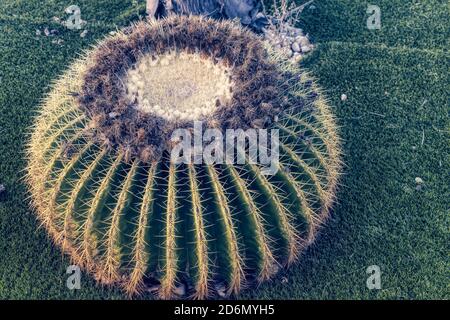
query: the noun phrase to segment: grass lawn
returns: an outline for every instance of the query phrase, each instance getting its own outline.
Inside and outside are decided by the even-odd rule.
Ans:
[[[446,0],[316,0],[314,10],[306,10],[300,23],[317,44],[317,49],[301,63],[314,74],[329,97],[339,120],[344,146],[346,168],[338,203],[329,222],[314,245],[305,254],[300,263],[271,282],[260,286],[257,290],[244,291],[238,298],[279,299],[450,299],[449,229],[450,225],[450,139],[449,130],[450,56],[448,52],[450,35],[450,9]],[[138,19],[139,10],[143,12],[143,3],[138,7],[130,0],[45,0],[2,0],[0,4],[0,181],[8,191],[0,197],[0,299],[120,299],[125,297],[118,289],[98,287],[88,275],[83,274],[81,290],[70,291],[66,287],[66,269],[70,262],[51,242],[43,229],[38,229],[38,223],[28,204],[28,193],[22,180],[24,165],[24,145],[33,114],[53,81],[81,51],[109,32]],[[56,16],[67,19],[64,9],[73,3],[80,7],[88,32],[83,39],[79,32],[66,29],[51,19]],[[368,3],[379,5],[382,16],[382,30],[368,30],[366,24]],[[369,290],[366,286],[366,268],[371,265],[381,266],[382,290]],[[37,36],[35,31],[47,28],[59,30],[55,37]],[[416,190],[415,177],[423,178],[424,188]],[[347,94],[348,100],[340,101],[341,94]]]

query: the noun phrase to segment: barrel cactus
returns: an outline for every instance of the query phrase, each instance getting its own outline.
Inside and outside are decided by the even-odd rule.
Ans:
[[[220,22],[198,17],[171,17],[158,21],[142,22],[108,37],[78,59],[56,83],[39,110],[27,149],[27,179],[38,218],[53,240],[78,265],[94,276],[100,283],[122,286],[131,296],[155,286],[160,299],[174,298],[182,285],[190,297],[202,299],[220,294],[237,294],[244,286],[270,279],[282,267],[291,265],[314,239],[319,228],[326,219],[334,200],[341,166],[340,145],[335,122],[325,99],[307,73],[277,57],[257,36],[229,21]],[[168,156],[173,145],[171,134],[178,128],[193,129],[193,120],[201,120],[206,128],[277,129],[279,133],[279,158],[276,174],[266,175],[259,164],[247,160],[241,164],[173,163]]]

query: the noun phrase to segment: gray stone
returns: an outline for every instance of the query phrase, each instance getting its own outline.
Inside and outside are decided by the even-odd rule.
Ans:
[[[300,46],[305,46],[309,45],[309,39],[304,36],[299,36],[297,37],[296,38],[296,42],[298,42]]]
[[[307,53],[311,51],[311,47],[309,46],[305,46],[307,45],[301,47],[301,51],[304,53]]]
[[[298,54],[299,55],[294,55],[294,57],[292,59],[294,63],[297,63],[301,61],[302,57],[302,55]]]
[[[299,44],[295,42],[293,43],[292,43],[291,47],[294,52],[300,52],[301,50],[301,48]]]
[[[54,39],[56,40],[52,40],[53,45],[54,44],[60,45],[65,41],[61,39]]]

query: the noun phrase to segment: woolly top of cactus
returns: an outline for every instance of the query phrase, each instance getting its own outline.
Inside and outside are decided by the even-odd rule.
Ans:
[[[102,41],[87,57],[88,70],[84,73],[82,90],[78,94],[78,101],[81,108],[92,120],[89,127],[94,140],[102,144],[124,151],[125,159],[131,160],[137,157],[144,162],[157,161],[172,145],[170,140],[173,130],[193,127],[193,120],[202,120],[205,128],[242,129],[268,127],[283,105],[279,93],[283,88],[282,76],[259,38],[230,21],[220,22],[200,17],[175,17],[156,21],[139,23]]]
[[[220,63],[215,64],[209,59],[203,58],[197,53],[192,54],[184,52],[171,52],[158,56],[146,55],[137,62],[135,67],[128,71],[125,81],[129,100],[138,111],[161,117],[168,121],[202,120],[216,112],[218,106],[229,102],[231,97],[231,84],[228,67]]]

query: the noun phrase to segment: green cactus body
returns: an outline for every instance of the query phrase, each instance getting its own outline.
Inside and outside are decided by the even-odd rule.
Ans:
[[[276,91],[274,96],[284,100],[284,106],[277,110],[277,118],[265,127],[280,129],[280,160],[276,175],[264,175],[259,164],[174,164],[163,154],[159,158],[148,155],[145,143],[139,143],[135,149],[126,148],[124,142],[98,129],[111,124],[99,123],[96,112],[88,112],[82,101],[89,71],[95,63],[95,49],[74,64],[55,84],[37,116],[28,147],[28,180],[34,205],[40,221],[56,243],[79,265],[86,269],[101,283],[121,285],[131,296],[141,292],[152,283],[157,283],[159,298],[173,298],[180,284],[186,285],[189,296],[201,299],[215,295],[218,284],[224,286],[227,295],[238,293],[244,285],[269,279],[281,268],[294,263],[306,247],[313,241],[318,229],[326,219],[335,197],[341,165],[340,156],[340,143],[331,111],[320,91],[305,72],[267,53],[263,58],[278,74],[288,75],[281,79],[289,91]],[[120,33],[107,41],[139,36],[143,29],[157,29],[168,25],[195,29],[197,23],[203,28],[207,26],[216,33],[224,28],[236,35],[236,42],[242,43],[240,36],[251,37],[254,46],[249,55],[262,45],[257,38],[228,22],[221,23],[199,18],[172,18],[152,25],[135,26],[135,32]],[[150,154],[155,154],[155,146],[162,141],[152,142]],[[220,118],[207,120],[211,123],[224,120]]]

